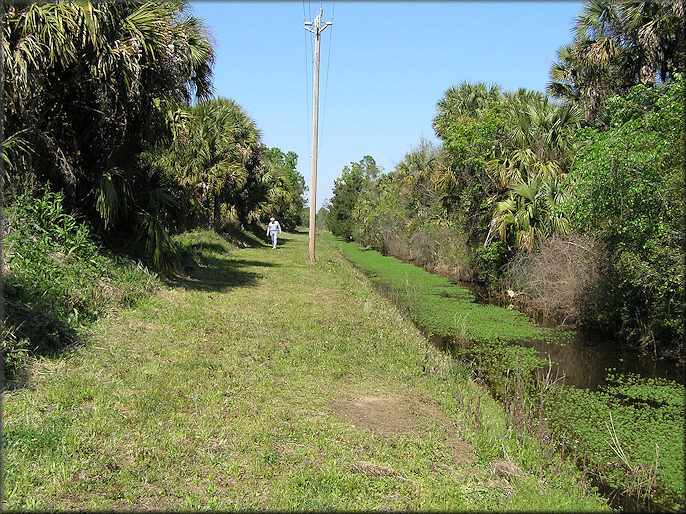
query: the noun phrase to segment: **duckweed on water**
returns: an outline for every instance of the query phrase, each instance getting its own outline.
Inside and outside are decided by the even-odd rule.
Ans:
[[[571,387],[555,388],[549,403],[552,430],[561,433],[566,432],[568,440],[580,441],[576,453],[578,458],[587,460],[591,472],[608,484],[622,491],[639,486],[630,482],[640,480],[657,461],[657,480],[656,489],[661,495],[660,502],[667,508],[677,510],[684,507],[684,406],[683,387],[675,382],[662,379],[646,379],[633,375],[608,375],[607,384],[598,391],[592,391]],[[616,432],[616,437],[628,460],[628,467],[612,448],[612,431]]]
[[[383,256],[375,251],[365,250],[356,243],[347,243],[339,240],[331,234],[326,234],[326,239],[344,253],[345,257],[366,272],[372,282],[381,283],[389,290],[398,303],[409,310],[409,315],[415,323],[428,333],[442,335],[449,338],[476,341],[512,341],[543,336],[546,331],[536,326],[533,320],[521,312],[505,309],[491,305],[482,305],[474,303],[474,295],[467,289],[456,284],[445,278],[439,277],[413,265],[405,263],[393,257]]]

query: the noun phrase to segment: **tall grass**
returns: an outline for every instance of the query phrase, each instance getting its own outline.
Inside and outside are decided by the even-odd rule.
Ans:
[[[65,211],[63,194],[46,189],[37,196],[27,193],[18,197],[4,211],[6,230],[3,240],[3,268],[5,311],[2,348],[4,355],[6,376],[11,379],[29,357],[57,352],[83,339],[84,331],[97,319],[118,308],[131,305],[139,299],[152,293],[159,285],[159,279],[140,265],[115,256],[97,245],[87,225]]]
[[[347,259],[363,270],[373,283],[378,284],[401,306],[405,309],[408,315],[429,337],[438,336],[447,342],[449,352],[461,359],[478,365],[494,390],[500,394],[505,387],[508,377],[513,372],[533,378],[533,372],[545,364],[535,350],[507,343],[530,338],[543,338],[549,332],[535,325],[531,318],[517,311],[504,309],[497,306],[477,304],[473,294],[467,289],[449,280],[427,272],[415,266],[361,247],[356,243],[345,243],[328,233],[324,236],[333,245],[341,250]]]

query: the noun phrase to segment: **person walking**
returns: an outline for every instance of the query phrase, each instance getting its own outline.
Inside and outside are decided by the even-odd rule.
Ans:
[[[270,222],[267,227],[267,236],[271,235],[273,247],[271,248],[275,249],[277,245],[277,241],[278,235],[282,233],[280,225],[278,221],[276,221],[274,217],[270,217]]]

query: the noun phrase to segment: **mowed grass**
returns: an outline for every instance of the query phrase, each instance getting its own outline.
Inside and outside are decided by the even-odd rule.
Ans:
[[[545,480],[507,463],[507,457],[483,458],[477,436],[456,406],[455,393],[458,380],[463,398],[481,394],[466,372],[438,351],[331,246],[318,239],[316,263],[308,262],[307,234],[284,234],[276,251],[265,245],[236,250],[212,232],[194,232],[179,239],[196,256],[198,265],[143,304],[97,323],[89,343],[53,359],[44,358],[32,364],[26,386],[3,393],[3,508],[7,510],[473,510],[598,510],[604,502],[582,492],[573,479]],[[504,430],[502,411],[483,395],[484,422],[494,431]]]

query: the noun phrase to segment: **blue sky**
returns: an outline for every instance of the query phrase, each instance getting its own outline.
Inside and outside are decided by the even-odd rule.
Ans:
[[[571,41],[572,18],[582,10],[582,2],[414,2],[410,1],[266,2],[203,1],[191,3],[193,15],[204,18],[216,41],[214,80],[217,95],[235,100],[255,121],[267,146],[298,153],[298,169],[310,186],[314,35],[304,29],[304,21],[313,21],[321,5],[324,21],[334,22],[322,32],[321,43],[317,208],[332,195],[331,190],[343,167],[368,155],[372,156],[384,171],[391,171],[422,139],[437,142],[430,124],[436,113],[436,105],[447,89],[464,81],[498,83],[507,91],[522,87],[544,92],[549,69],[559,47]]]

